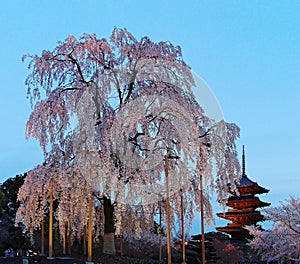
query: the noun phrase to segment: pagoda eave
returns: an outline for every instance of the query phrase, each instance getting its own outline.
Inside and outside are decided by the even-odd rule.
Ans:
[[[260,212],[258,211],[252,211],[248,212],[242,211],[241,212],[235,211],[230,212],[229,210],[229,212],[221,213],[217,213],[217,217],[218,216],[222,218],[231,217],[244,217],[249,216],[247,217],[260,216],[258,215],[262,216]]]
[[[253,194],[261,194],[268,193],[269,191],[269,190],[264,188],[260,186],[256,183],[255,183],[251,185],[242,186],[238,186],[238,189],[241,195],[250,193]]]
[[[248,232],[245,228],[241,227],[231,227],[225,226],[223,227],[218,227],[215,229],[219,232],[228,233],[228,234],[235,233],[243,233],[247,234]]]
[[[262,214],[258,211],[253,211],[255,212],[226,212],[225,214],[223,213],[217,213],[217,215],[218,217],[223,218],[230,221],[244,225],[248,225],[264,220],[264,218]]]
[[[238,209],[247,208],[254,208],[265,207],[270,205],[270,203],[268,203],[261,201],[256,197],[246,197],[241,196],[237,197],[230,197],[226,205],[229,207]]]

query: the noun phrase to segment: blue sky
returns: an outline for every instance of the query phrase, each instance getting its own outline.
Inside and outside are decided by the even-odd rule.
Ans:
[[[0,72],[1,86],[0,119],[1,117],[0,182],[28,170],[42,162],[42,155],[39,145],[33,140],[25,141],[25,124],[31,111],[29,102],[26,98],[26,89],[24,81],[28,72],[25,64],[20,63],[23,54],[40,54],[43,49],[52,49],[58,40],[62,40],[70,34],[78,36],[85,32],[96,33],[101,37],[109,37],[114,26],[125,27],[137,37],[147,35],[155,41],[168,40],[182,47],[185,59],[192,69],[206,81],[220,103],[226,121],[236,123],[241,129],[241,137],[237,142],[240,153],[244,143],[246,150],[246,170],[249,177],[266,188],[270,189],[270,193],[260,198],[274,205],[292,195],[299,196],[300,184],[299,153],[300,141],[299,137],[300,119],[299,115],[300,97],[300,1],[161,1],[157,0],[147,1],[102,1],[98,0],[50,1],[14,0],[0,2],[0,30],[1,40],[0,47],[1,68]]]

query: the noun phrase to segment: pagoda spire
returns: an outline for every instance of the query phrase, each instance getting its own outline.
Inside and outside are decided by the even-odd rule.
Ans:
[[[242,176],[245,176],[246,175],[245,170],[245,155],[244,144],[243,146],[242,161]]]

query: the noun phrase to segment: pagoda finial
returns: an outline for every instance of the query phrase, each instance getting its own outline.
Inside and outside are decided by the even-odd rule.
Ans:
[[[244,144],[243,146],[242,161],[242,176],[243,176],[247,175],[245,173],[245,155]]]

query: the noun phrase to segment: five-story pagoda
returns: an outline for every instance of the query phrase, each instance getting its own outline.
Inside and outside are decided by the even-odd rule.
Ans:
[[[269,206],[270,203],[263,202],[255,195],[260,194],[267,193],[270,191],[262,187],[248,178],[245,172],[245,154],[244,147],[243,145],[242,164],[242,176],[240,182],[236,185],[239,192],[239,196],[233,193],[229,198],[226,204],[230,208],[227,212],[223,213],[217,213],[217,216],[232,221],[224,227],[216,227],[217,231],[227,233],[230,235],[232,240],[246,240],[244,239],[250,236],[247,230],[242,227],[248,225],[254,225],[258,222],[263,220],[263,215],[256,209],[262,207]]]

